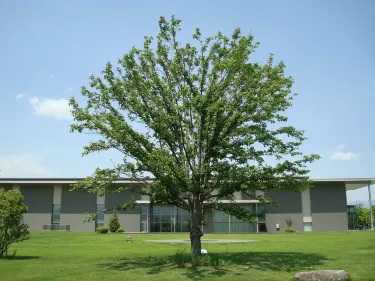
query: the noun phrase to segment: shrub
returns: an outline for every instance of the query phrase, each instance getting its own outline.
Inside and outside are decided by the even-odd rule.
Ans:
[[[121,233],[125,231],[124,228],[121,227],[117,229],[117,232]]]
[[[175,254],[170,257],[170,261],[175,264],[179,267],[185,267],[185,264],[191,262],[192,258],[191,259],[191,254],[188,254],[185,249],[178,248]]]
[[[291,218],[289,216],[285,218],[285,222],[288,228],[291,228],[293,222]]]
[[[288,228],[285,228],[285,232],[292,233],[296,232],[296,230],[290,227],[286,227]]]
[[[100,227],[98,227],[96,231],[98,232],[96,233],[103,234],[108,233],[109,232],[109,228],[104,226]]]
[[[0,187],[0,257],[6,255],[11,244],[23,241],[29,239],[28,225],[24,223],[23,218],[23,214],[27,213],[27,207],[24,203],[24,198],[20,191],[16,190],[12,190],[6,191]]]
[[[118,216],[118,212],[116,211],[114,211],[113,215],[110,219],[109,224],[109,230],[112,232],[116,232],[120,227],[119,218]]]

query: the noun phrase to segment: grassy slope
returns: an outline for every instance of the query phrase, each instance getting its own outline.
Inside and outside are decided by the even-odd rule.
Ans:
[[[204,238],[256,239],[260,242],[241,244],[207,244],[203,246],[210,252],[228,252],[227,256],[232,260],[232,264],[221,268],[202,267],[197,269],[191,268],[178,268],[174,265],[158,263],[159,257],[174,254],[178,248],[186,248],[189,252],[189,244],[165,244],[145,242],[142,240],[155,239],[187,239],[188,235],[132,235],[134,243],[125,243],[126,235],[114,234],[98,235],[94,233],[81,233],[33,232],[31,240],[15,245],[10,251],[17,250],[17,259],[0,259],[0,280],[5,281],[25,280],[29,281],[64,280],[74,281],[95,280],[198,280],[291,280],[295,273],[301,271],[323,269],[343,269],[349,272],[352,280],[361,281],[375,280],[375,232],[362,232],[288,234],[272,235],[268,234],[252,235],[205,235]]]

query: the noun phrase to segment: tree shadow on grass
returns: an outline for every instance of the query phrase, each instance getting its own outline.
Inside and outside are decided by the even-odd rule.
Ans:
[[[186,272],[181,274],[193,280],[199,280],[208,277],[220,277],[229,274],[241,275],[250,270],[264,270],[290,272],[298,271],[309,270],[313,267],[319,266],[329,259],[323,255],[314,253],[284,252],[232,252],[228,253],[217,253],[208,254],[219,259],[224,266],[212,266],[192,267],[188,264],[177,264],[173,262],[173,256],[163,257],[139,257],[134,259],[128,258],[118,259],[112,262],[99,265],[111,270],[126,271],[137,269],[144,269],[147,274],[157,274],[179,267],[186,267]],[[236,268],[235,272],[231,269]]]
[[[37,256],[14,256],[10,255],[8,256],[0,257],[0,259],[9,260],[27,260],[38,259],[41,257]]]

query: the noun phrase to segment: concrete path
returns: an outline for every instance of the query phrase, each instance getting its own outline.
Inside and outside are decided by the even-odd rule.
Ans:
[[[205,243],[243,243],[256,242],[259,240],[247,240],[229,239],[203,239],[200,241],[204,244]],[[165,239],[167,240],[145,240],[145,242],[167,243],[190,243],[190,240],[186,239],[186,240],[177,239],[175,240],[171,240]]]

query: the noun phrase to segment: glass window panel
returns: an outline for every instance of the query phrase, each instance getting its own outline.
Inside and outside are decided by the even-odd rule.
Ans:
[[[261,222],[265,222],[265,204],[258,204],[257,207],[258,213],[262,213],[258,216],[258,221]]]
[[[147,214],[148,212],[148,206],[141,205],[141,213],[143,214]]]
[[[96,206],[98,215],[96,219],[96,222],[99,223],[104,223],[104,211],[105,205],[103,204],[97,204]]]
[[[312,223],[303,223],[304,229],[305,232],[309,232],[312,231]]]
[[[55,224],[60,223],[60,217],[61,205],[59,204],[53,204],[52,217],[52,221],[53,225],[55,223],[57,223]]]
[[[160,223],[152,223],[151,226],[151,232],[160,232]]]
[[[213,232],[216,233],[223,232],[227,233],[229,230],[229,222],[225,223],[215,223],[214,221],[213,226]]]
[[[216,222],[228,222],[229,220],[229,215],[225,213],[222,211],[216,211],[215,209],[213,216],[213,221]]]
[[[142,221],[147,221],[147,216],[148,218],[147,214],[143,214],[142,212],[141,217],[141,221],[144,222]]]
[[[256,232],[256,224],[250,223],[244,223],[244,232]]]
[[[97,222],[99,223],[103,223],[104,221],[104,214],[102,213],[98,215],[97,218]]]
[[[170,224],[172,217],[170,213],[166,213],[162,215],[162,222],[168,223],[169,222]]]
[[[141,232],[147,232],[147,222],[142,222],[141,225]]]
[[[244,232],[243,225],[244,227],[244,223],[240,222],[238,223],[232,223],[231,228],[231,232],[234,233],[240,233]]]
[[[54,204],[53,207],[53,213],[56,214],[60,214],[61,206],[60,204]]]
[[[60,223],[60,214],[54,214],[52,218],[52,223]]]
[[[189,232],[190,230],[189,224],[189,220],[187,219],[183,221],[182,224],[182,230],[180,231],[185,232]]]
[[[152,210],[154,214],[155,211],[156,212],[160,212],[162,206],[153,206]]]
[[[167,223],[161,223],[161,232],[172,232],[173,230],[172,231],[172,226],[171,222]]]

